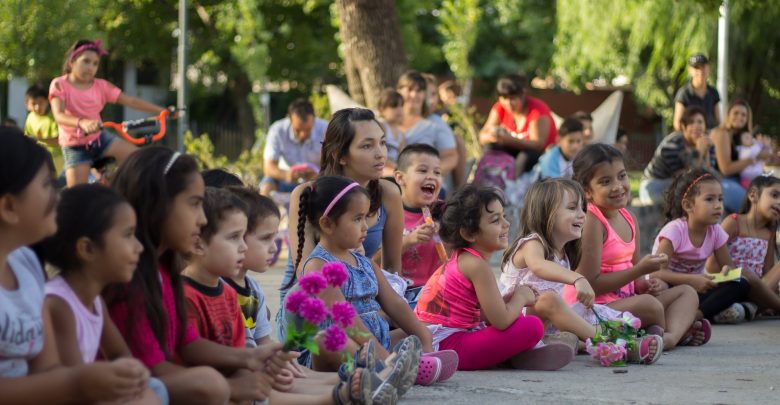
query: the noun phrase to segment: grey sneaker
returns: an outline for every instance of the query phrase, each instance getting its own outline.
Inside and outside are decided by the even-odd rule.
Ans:
[[[728,308],[715,315],[713,319],[715,323],[722,324],[737,324],[745,321],[746,318],[745,309],[742,304],[738,303],[734,303]]]

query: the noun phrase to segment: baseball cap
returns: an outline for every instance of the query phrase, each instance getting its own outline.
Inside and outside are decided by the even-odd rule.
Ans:
[[[698,53],[691,56],[688,61],[689,66],[694,67],[700,67],[704,65],[708,65],[710,63],[709,62],[706,56],[700,53]]]

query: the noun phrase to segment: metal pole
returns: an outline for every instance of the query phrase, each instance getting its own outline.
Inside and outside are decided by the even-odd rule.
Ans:
[[[184,148],[183,142],[184,140],[184,133],[188,130],[187,103],[187,79],[186,75],[188,62],[187,61],[188,52],[187,41],[188,22],[187,21],[187,0],[179,0],[179,27],[177,64],[178,70],[177,103],[177,108],[179,111],[179,117],[177,129],[176,149],[183,152]]]
[[[727,85],[728,69],[728,44],[729,0],[723,0],[719,9],[718,36],[718,61],[717,84],[717,88],[721,98],[720,107],[720,112],[721,122],[725,121],[725,116],[728,104],[728,90]]]

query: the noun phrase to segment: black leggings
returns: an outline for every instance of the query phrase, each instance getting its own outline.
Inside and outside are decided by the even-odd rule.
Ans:
[[[745,301],[750,291],[750,284],[743,278],[738,279],[740,280],[721,283],[703,294],[699,294],[699,309],[703,314],[704,317],[710,320],[716,315],[736,302]]]

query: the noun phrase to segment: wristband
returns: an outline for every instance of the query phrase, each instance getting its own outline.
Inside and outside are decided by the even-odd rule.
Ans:
[[[585,279],[585,277],[583,276],[578,277],[577,280],[576,278],[572,284],[574,286],[578,280],[579,281],[581,279]]]

